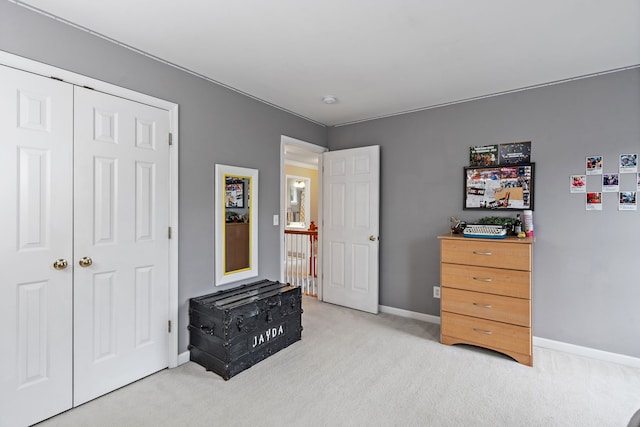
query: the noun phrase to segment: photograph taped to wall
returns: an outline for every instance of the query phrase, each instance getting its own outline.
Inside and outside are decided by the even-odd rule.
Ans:
[[[590,192],[586,194],[586,211],[602,211],[602,192]]]
[[[601,175],[603,166],[603,156],[600,155],[596,156],[592,156],[586,157],[586,175]]]
[[[619,192],[619,173],[614,173],[612,174],[602,174],[602,192]]]
[[[633,211],[637,210],[637,192],[633,191],[623,191],[619,193],[619,210],[622,211],[622,210],[629,211]]]
[[[586,191],[586,175],[571,175],[570,178],[570,192],[573,193],[585,193]]]
[[[636,173],[638,170],[637,166],[638,154],[621,154],[620,156],[619,173]]]
[[[534,179],[535,163],[523,165],[486,167],[464,167],[465,181],[463,209],[521,210],[533,210],[534,203]]]

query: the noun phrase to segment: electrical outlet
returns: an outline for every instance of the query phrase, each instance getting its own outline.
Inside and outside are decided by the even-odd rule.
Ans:
[[[440,290],[441,290],[439,286],[434,286],[433,289],[433,297],[436,298],[440,298]]]
[[[275,214],[277,215],[273,215],[273,225],[275,226],[279,225],[279,215]]]

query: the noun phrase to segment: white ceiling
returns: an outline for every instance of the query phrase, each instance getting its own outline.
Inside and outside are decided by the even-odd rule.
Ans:
[[[640,65],[640,0],[342,0],[250,0],[236,1],[204,0],[119,0],[99,1],[77,0],[12,0],[17,3],[35,8],[296,114],[325,125],[340,125],[609,71]],[[338,104],[326,105],[321,100],[326,94],[338,97]]]

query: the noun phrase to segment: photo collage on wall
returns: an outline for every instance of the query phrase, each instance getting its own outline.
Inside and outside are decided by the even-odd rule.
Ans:
[[[464,209],[487,209],[502,210],[515,209],[520,210],[533,209],[533,181],[534,165],[530,163],[531,149],[531,141],[470,147],[470,166],[465,168],[465,190]]]
[[[622,154],[619,156],[618,171],[609,173],[604,171],[604,157],[601,155],[595,155],[586,157],[586,161],[585,174],[573,175],[570,176],[570,193],[586,193],[586,210],[591,211],[601,211],[603,208],[603,193],[611,192],[618,193],[618,211],[637,211],[637,195],[640,190],[640,173],[638,173],[638,153],[633,154]],[[600,184],[600,191],[595,192],[591,191],[587,192],[587,180],[590,175],[598,179]],[[632,185],[623,182],[630,180],[626,176],[633,175]]]

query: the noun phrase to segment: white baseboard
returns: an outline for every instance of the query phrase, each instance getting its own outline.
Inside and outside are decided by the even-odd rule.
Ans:
[[[185,351],[185,352],[178,354],[178,362],[177,360],[178,366],[179,366],[186,363],[190,360],[190,353],[189,351]]]
[[[587,357],[595,359],[619,364],[636,368],[640,368],[640,358],[637,358],[621,354],[614,353],[567,343],[533,336],[533,345],[537,347],[545,348],[564,352]]]
[[[636,368],[640,368],[640,358],[624,355],[576,345],[533,336],[533,346],[564,352],[598,360],[615,363]],[[396,315],[403,317],[427,322],[431,323],[440,324],[440,317],[381,305],[379,307],[380,312]]]
[[[396,315],[402,317],[418,320],[430,323],[440,324],[440,317],[406,310],[380,305],[379,306],[379,312],[386,313]]]

